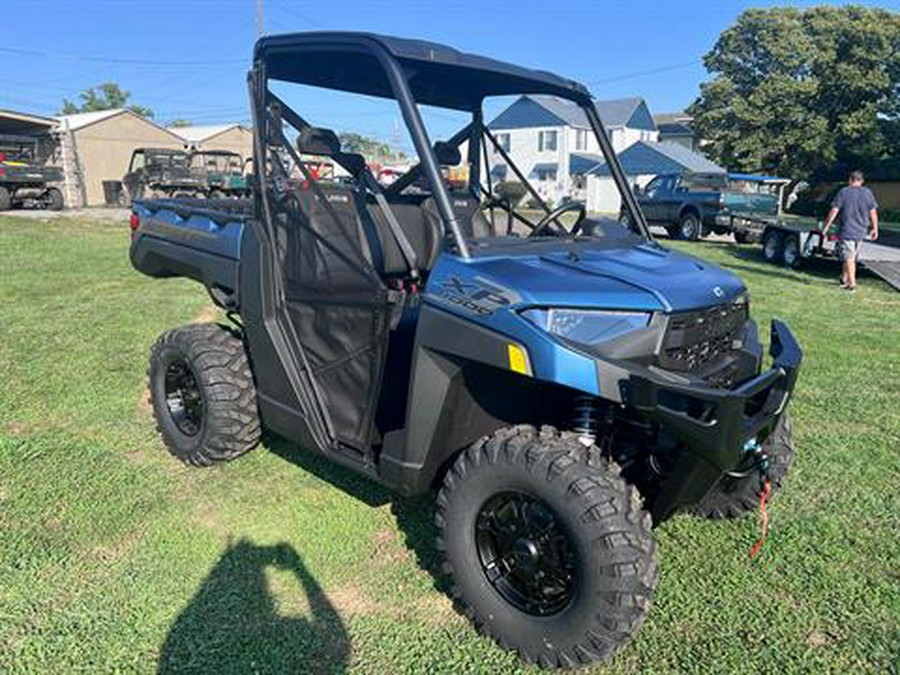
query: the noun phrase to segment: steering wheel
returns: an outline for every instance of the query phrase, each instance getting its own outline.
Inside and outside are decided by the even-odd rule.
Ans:
[[[537,223],[532,231],[528,236],[531,237],[540,236],[543,231],[549,229],[551,221],[556,221],[559,216],[570,211],[579,211],[579,215],[569,231],[568,234],[573,236],[580,232],[582,224],[587,214],[586,203],[574,202],[567,202],[557,207],[548,213]],[[560,231],[565,232],[565,229],[557,221],[556,225]]]

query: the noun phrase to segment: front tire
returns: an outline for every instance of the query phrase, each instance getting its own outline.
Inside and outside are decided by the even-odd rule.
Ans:
[[[227,328],[216,324],[195,324],[168,331],[162,334],[151,351],[149,375],[150,397],[157,428],[167,448],[175,457],[190,465],[207,466],[215,462],[234,459],[252,449],[258,443],[261,428],[257,406],[256,391],[243,342]]]
[[[447,474],[437,499],[438,548],[444,553],[444,571],[453,576],[452,596],[477,629],[506,649],[515,650],[524,661],[548,668],[571,667],[605,659],[637,633],[649,608],[658,577],[650,517],[642,508],[638,492],[621,478],[616,468],[601,457],[600,451],[547,427],[538,432],[533,426],[506,428],[476,443],[459,456]]]
[[[695,515],[712,519],[735,518],[755,509],[759,503],[762,488],[759,471],[753,471],[749,476],[738,478],[724,476],[700,502],[689,510]],[[770,460],[769,478],[774,496],[782,486],[795,454],[792,436],[792,424],[788,414],[784,413],[770,436],[762,445]]]

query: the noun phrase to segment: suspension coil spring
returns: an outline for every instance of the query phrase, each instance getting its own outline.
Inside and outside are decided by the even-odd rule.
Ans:
[[[595,397],[587,395],[581,395],[575,398],[571,426],[571,430],[578,435],[578,441],[587,446],[594,445],[597,440],[597,435],[600,425],[599,415],[600,411],[599,401]]]

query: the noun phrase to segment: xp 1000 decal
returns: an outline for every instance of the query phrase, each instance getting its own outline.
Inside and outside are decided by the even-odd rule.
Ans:
[[[469,312],[484,316],[493,314],[497,310],[519,300],[518,295],[508,289],[497,286],[477,277],[473,279],[463,279],[451,273],[429,285],[429,296],[442,302],[451,304]]]

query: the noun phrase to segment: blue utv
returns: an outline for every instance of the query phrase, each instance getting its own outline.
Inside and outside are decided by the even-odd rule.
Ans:
[[[149,378],[153,409],[164,443],[175,456],[195,466],[233,459],[257,445],[263,427],[408,496],[435,490],[437,541],[457,604],[481,631],[526,660],[547,667],[569,667],[604,659],[639,631],[659,578],[652,527],[680,509],[715,518],[736,516],[753,508],[768,485],[778,487],[794,454],[786,409],[803,355],[787,325],[773,320],[767,369],[743,282],[712,264],[662,247],[652,239],[585,86],[561,77],[419,41],[355,33],[321,32],[264,37],[256,45],[249,80],[255,139],[253,197],[245,200],[137,200],[133,206],[131,261],[145,275],[197,279],[232,320],[231,325],[192,325],[165,332],[151,350]],[[628,223],[589,217],[583,204],[571,200],[551,209],[507,149],[521,137],[498,139],[484,123],[485,101],[522,94],[550,95],[582,110],[623,201]],[[333,130],[310,125],[288,101],[292,87],[314,87],[395,101],[413,144],[418,163],[387,188],[377,183],[362,156],[345,151]],[[463,119],[462,129],[435,143],[423,120],[437,108]],[[498,195],[495,165],[524,186],[531,211]],[[334,164],[348,176],[340,180],[311,175],[309,157]],[[465,166],[469,179],[449,186],[441,170]]]

